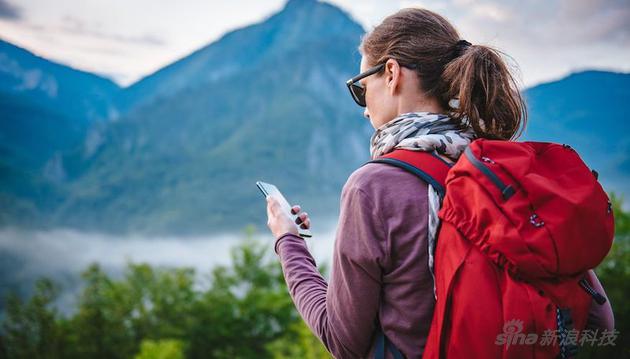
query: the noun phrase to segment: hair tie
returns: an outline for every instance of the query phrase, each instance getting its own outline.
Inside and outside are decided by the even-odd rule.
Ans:
[[[455,47],[457,51],[457,56],[461,56],[466,49],[467,48],[470,46],[472,46],[472,44],[466,40],[459,40],[455,45]]]

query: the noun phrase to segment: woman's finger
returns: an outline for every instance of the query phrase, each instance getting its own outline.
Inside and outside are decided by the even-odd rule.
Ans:
[[[295,219],[295,223],[298,224],[300,224],[305,221],[308,217],[308,213],[304,212],[303,212],[298,215],[299,216]]]
[[[292,214],[296,214],[299,213],[301,207],[298,205],[294,205],[292,208]]]

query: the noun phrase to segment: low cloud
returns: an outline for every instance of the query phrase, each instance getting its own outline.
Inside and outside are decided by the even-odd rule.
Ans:
[[[42,277],[49,277],[62,286],[63,292],[57,303],[58,308],[65,314],[70,314],[75,307],[81,284],[80,273],[93,263],[97,263],[108,273],[114,277],[121,277],[128,263],[147,263],[156,267],[180,267],[194,268],[198,276],[198,285],[203,285],[206,277],[215,266],[232,264],[231,252],[245,236],[245,232],[225,233],[192,237],[150,236],[131,234],[124,236],[116,236],[92,232],[84,232],[70,229],[38,230],[25,230],[13,228],[1,228],[0,236],[0,269],[12,268],[10,270],[0,271],[0,299],[4,296],[7,290],[14,290],[27,294],[32,290],[35,280]],[[331,261],[337,224],[336,218],[320,217],[311,218],[318,223],[318,227],[313,229],[313,238],[306,239],[307,246],[318,264]],[[275,239],[266,228],[260,228],[253,236],[254,240],[264,244],[268,249],[267,255],[276,258],[273,248]],[[0,311],[3,306],[0,300]]]

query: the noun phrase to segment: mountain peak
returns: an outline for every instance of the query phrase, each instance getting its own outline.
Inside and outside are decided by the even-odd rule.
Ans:
[[[191,88],[229,76],[247,69],[251,69],[272,58],[282,58],[296,52],[312,51],[323,44],[340,47],[353,51],[359,42],[364,30],[348,13],[332,4],[315,0],[289,0],[283,9],[256,23],[226,33],[220,39],[165,67],[129,87],[122,98],[121,105],[125,111],[151,101],[159,96],[167,97],[187,87]]]
[[[300,7],[307,6],[311,6],[319,2],[318,0],[288,0],[285,6],[285,8],[291,7],[295,7],[300,6]]]
[[[279,32],[286,34],[287,37],[294,37],[303,44],[305,44],[314,39],[319,40],[332,37],[336,38],[341,37],[353,37],[358,41],[360,36],[364,31],[361,25],[348,13],[342,9],[332,4],[316,0],[288,0],[284,8],[279,12],[271,16],[266,22],[274,24]]]

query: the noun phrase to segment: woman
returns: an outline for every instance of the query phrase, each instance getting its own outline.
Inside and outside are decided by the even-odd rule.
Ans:
[[[406,358],[421,358],[434,309],[433,279],[430,268],[429,244],[435,233],[438,206],[433,188],[414,175],[399,168],[380,163],[370,163],[355,170],[344,185],[341,196],[341,207],[334,249],[330,284],[324,280],[291,218],[283,213],[275,199],[268,198],[268,225],[276,239],[274,249],[279,256],[290,294],[306,324],[336,358],[374,357],[376,334],[381,330]],[[477,137],[508,140],[515,138],[525,119],[525,105],[508,67],[497,50],[462,40],[452,25],[440,15],[424,9],[408,8],[389,16],[364,37],[359,48],[362,55],[359,76],[349,80],[354,101],[365,108],[364,114],[376,130],[371,139],[370,150],[372,159],[398,148],[434,152],[448,162],[455,162],[469,143]],[[612,327],[612,314],[608,306],[593,306],[590,325],[608,328]],[[308,215],[304,212],[299,214],[298,224],[305,228],[311,227]],[[603,293],[600,283],[595,281],[596,289]],[[293,213],[299,213],[301,206],[295,205]]]

